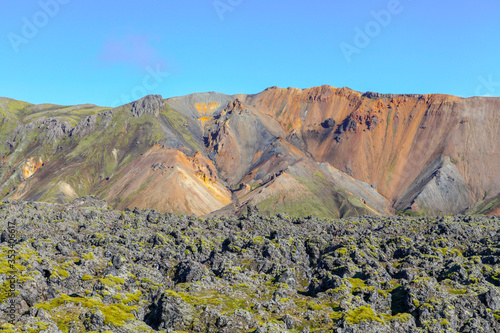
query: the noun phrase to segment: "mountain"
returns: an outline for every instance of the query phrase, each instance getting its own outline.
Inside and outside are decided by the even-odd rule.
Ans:
[[[152,208],[158,211],[203,216],[240,214],[250,206],[257,206],[264,215],[285,212],[292,216],[341,217],[368,214],[452,214],[461,212],[498,214],[500,207],[500,173],[495,169],[500,163],[500,98],[475,97],[466,99],[447,95],[398,95],[358,92],[350,89],[323,86],[307,89],[271,87],[256,95],[226,95],[212,92],[165,99],[156,94],[114,109],[92,105],[60,106],[49,104],[36,105],[4,98],[0,99],[0,198],[66,203],[76,198],[92,194],[104,199],[114,208]]]

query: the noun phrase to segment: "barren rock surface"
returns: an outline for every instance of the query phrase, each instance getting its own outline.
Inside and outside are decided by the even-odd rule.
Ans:
[[[292,218],[286,215],[262,216],[252,205],[242,217],[216,217],[208,219],[160,213],[154,210],[112,211],[107,203],[94,197],[84,197],[65,205],[57,205],[10,200],[0,203],[0,308],[5,311],[11,302],[17,306],[13,325],[6,323],[9,319],[3,310],[0,315],[1,332],[360,332],[500,332],[500,218],[496,216],[382,217],[371,215],[342,219]],[[9,243],[14,247],[15,257],[11,266],[9,262]],[[12,288],[8,279],[13,277],[16,283]]]

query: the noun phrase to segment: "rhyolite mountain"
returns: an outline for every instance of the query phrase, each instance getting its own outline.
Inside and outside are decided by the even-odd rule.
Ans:
[[[49,104],[36,105],[0,97],[0,198],[67,203],[77,198],[92,194],[104,199],[114,208],[151,208],[163,212],[203,215],[239,215],[248,205],[257,206],[264,215],[285,212],[292,216],[342,217],[365,214],[432,214],[477,213],[498,214],[500,210],[500,98],[476,97],[466,99],[447,95],[398,95],[358,92],[350,89],[323,86],[307,89],[273,87],[254,95],[228,95],[212,92],[165,99],[158,95],[150,95],[132,103],[115,108],[98,107],[94,105],[61,106]]]

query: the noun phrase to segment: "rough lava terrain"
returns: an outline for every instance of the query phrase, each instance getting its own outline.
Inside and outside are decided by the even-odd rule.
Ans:
[[[276,332],[392,333],[397,332],[500,332],[500,220],[499,216],[387,217],[367,215],[342,219],[292,218],[285,214],[264,217],[253,205],[240,217],[214,217],[206,219],[147,210],[112,210],[106,202],[94,197],[84,197],[64,205],[8,200],[0,202],[0,328],[2,332]],[[13,302],[18,308],[11,325],[4,311]],[[9,243],[16,252],[13,267],[8,261]],[[17,283],[12,288],[8,279],[12,275]],[[15,297],[8,297],[12,289]]]

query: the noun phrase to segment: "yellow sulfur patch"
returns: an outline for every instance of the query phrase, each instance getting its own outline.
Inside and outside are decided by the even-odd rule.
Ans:
[[[205,114],[209,112],[212,112],[218,109],[220,105],[216,102],[213,102],[209,103],[197,103],[196,102],[195,107],[200,113],[201,114]]]

